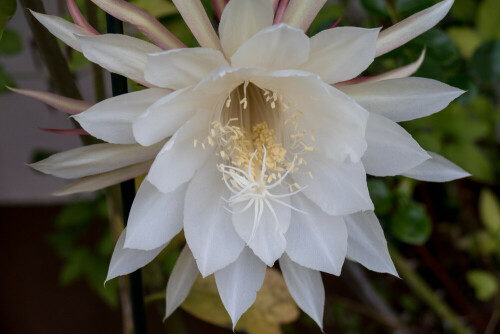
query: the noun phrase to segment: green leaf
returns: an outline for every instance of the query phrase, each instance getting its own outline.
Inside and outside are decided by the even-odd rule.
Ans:
[[[490,40],[495,39],[500,40],[500,30],[498,26],[500,19],[500,1],[496,0],[485,0],[481,2],[478,11],[476,20],[479,33],[486,39]]]
[[[365,10],[371,14],[382,17],[387,17],[388,15],[388,11],[387,7],[386,2],[385,0],[361,0],[361,3]]]
[[[55,221],[56,226],[60,227],[79,226],[84,225],[90,222],[94,216],[94,211],[91,203],[84,201],[79,202],[74,202],[70,204],[63,208],[56,218]]]
[[[396,213],[391,216],[389,222],[389,229],[393,236],[406,243],[419,245],[424,244],[428,239],[431,233],[432,227],[431,221],[427,214],[423,205],[415,202],[410,202],[398,206]]]
[[[438,61],[442,66],[448,66],[459,59],[460,55],[458,50],[453,43],[450,37],[442,30],[438,28],[433,28],[424,33],[415,39],[414,43],[420,44],[422,47],[427,46],[427,55]]]
[[[2,37],[4,30],[6,24],[14,14],[16,10],[17,6],[16,0],[0,0],[0,39],[2,39]]]
[[[500,42],[496,41],[490,41],[492,42],[487,42],[482,45],[476,50],[470,63],[470,70],[472,77],[482,83],[493,85],[500,82]]]
[[[11,91],[5,86],[13,87],[17,86],[16,85],[12,77],[4,71],[3,67],[0,64],[0,93],[9,92]]]
[[[475,0],[456,0],[453,5],[451,9],[451,13],[454,17],[463,22],[473,22],[476,12],[476,4]]]
[[[378,179],[371,179],[368,181],[368,185],[370,196],[373,200],[376,212],[378,215],[382,215],[388,213],[391,208],[393,203],[390,192],[387,186],[383,180],[376,178]]]
[[[9,29],[5,29],[3,34],[3,38],[0,41],[0,54],[8,55],[12,55],[21,52],[23,47],[21,38],[20,37],[15,31]]]
[[[397,0],[396,3],[395,8],[398,14],[403,18],[405,18],[415,13],[430,7],[435,4],[435,1],[431,0],[421,0],[417,1],[413,0]]]
[[[308,36],[313,36],[319,32],[330,27],[334,23],[341,17],[344,10],[344,6],[337,4],[330,4],[324,6],[320,11],[313,21],[307,32]]]
[[[447,32],[453,42],[458,48],[463,56],[468,59],[470,58],[481,44],[482,40],[481,36],[476,31],[469,27],[452,27],[447,30]]]
[[[497,278],[491,273],[486,271],[480,270],[471,270],[467,272],[466,277],[469,284],[474,288],[476,296],[479,300],[486,301],[492,298],[498,293],[499,289],[499,282]]]
[[[486,188],[482,188],[479,199],[479,212],[481,220],[489,232],[495,232],[500,230],[500,203],[498,199],[492,191]]]
[[[451,144],[447,145],[444,151],[444,156],[453,161],[467,171],[472,174],[472,178],[484,182],[493,182],[493,170],[491,162],[488,160],[474,144],[460,143],[462,144]]]

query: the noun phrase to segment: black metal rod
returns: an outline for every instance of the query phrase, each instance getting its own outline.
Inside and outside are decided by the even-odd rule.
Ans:
[[[131,301],[132,309],[132,315],[135,334],[146,334],[147,332],[146,317],[144,304],[142,279],[141,270],[139,269],[129,275]],[[133,179],[121,183],[121,191],[123,211],[123,218],[126,225],[135,195],[135,185]],[[112,73],[111,76],[113,96],[124,94],[128,92],[127,83],[127,79],[123,76]],[[108,33],[123,34],[123,22],[106,13],[107,29]]]

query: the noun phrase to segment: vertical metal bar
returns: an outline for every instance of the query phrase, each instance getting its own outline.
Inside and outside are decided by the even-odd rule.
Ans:
[[[129,274],[131,300],[134,329],[134,334],[146,334],[147,332],[146,317],[144,303],[141,269]],[[125,224],[127,223],[130,211],[135,195],[135,185],[133,179],[121,183],[121,189],[123,212],[123,217]],[[112,73],[111,76],[113,96],[124,94],[128,92],[127,83],[127,79],[120,75]],[[107,29],[108,33],[123,34],[123,22],[106,13]]]

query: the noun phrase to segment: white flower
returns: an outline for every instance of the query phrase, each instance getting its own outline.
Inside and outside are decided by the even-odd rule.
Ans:
[[[292,1],[283,14],[281,23],[273,24],[274,14],[270,0],[231,0],[223,12],[219,28],[220,43],[198,1],[174,1],[203,48],[176,48],[165,51],[150,43],[123,35],[96,35],[83,28],[50,16],[35,14],[46,27],[93,62],[145,85],[150,88],[106,100],[75,116],[85,131],[111,144],[98,144],[59,154],[31,166],[46,173],[68,178],[87,177],[84,181],[65,189],[63,193],[95,189],[98,182],[108,180],[102,187],[149,171],[135,198],[126,230],[117,242],[107,279],[129,273],[147,264],[183,229],[187,242],[167,286],[167,317],[181,304],[199,272],[204,276],[214,274],[222,300],[234,323],[252,304],[264,278],[266,266],[273,266],[278,259],[289,290],[299,306],[321,326],[325,295],[319,271],[339,275],[346,257],[376,271],[397,274],[389,255],[385,239],[367,190],[366,173],[377,176],[404,175],[422,180],[445,181],[469,175],[439,155],[424,151],[397,122],[427,116],[442,109],[463,91],[430,79],[408,78],[420,65],[423,55],[416,63],[376,77],[356,78],[378,56],[395,48],[435,25],[448,11],[454,0],[446,0],[386,30],[343,27],[326,30],[309,39],[304,32],[324,1]],[[114,8],[110,2],[94,1],[112,14],[133,23],[146,14],[135,9]],[[138,27],[164,49],[177,42],[157,33],[157,23],[143,24]]]

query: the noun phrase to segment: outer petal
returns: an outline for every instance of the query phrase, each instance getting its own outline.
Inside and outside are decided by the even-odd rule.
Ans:
[[[439,182],[446,182],[470,176],[470,174],[447,159],[435,153],[427,151],[431,158],[423,162],[423,163],[404,173],[402,175],[422,181]]]
[[[245,66],[252,67],[262,67],[271,70],[289,69],[297,67],[307,61],[309,53],[309,39],[302,30],[297,29],[285,24],[277,24],[269,27],[260,31],[243,44],[233,55],[231,58],[232,65],[236,67],[241,67]]]
[[[25,89],[18,89],[6,86],[10,90],[19,94],[27,96],[33,98],[53,107],[68,114],[77,114],[82,112],[88,109],[94,105],[94,103],[86,101],[69,98],[59,95],[48,92],[42,91],[33,90]]]
[[[204,165],[210,155],[213,154],[214,148],[208,145],[204,150],[201,146],[194,147],[194,140],[202,141],[206,136],[208,131],[208,121],[206,112],[201,111],[182,126],[164,147],[157,156],[152,166],[148,175],[149,181],[157,187],[162,193],[168,193],[174,190],[182,184],[190,180],[193,176],[197,169]]]
[[[129,144],[136,143],[132,130],[132,121],[157,100],[172,92],[166,89],[151,88],[144,90],[121,95],[107,99],[97,104],[74,117],[85,130],[95,137],[111,143],[120,144]]]
[[[398,276],[397,272],[392,261],[387,247],[387,243],[382,229],[378,220],[372,210],[368,212],[357,213],[344,217],[348,233],[348,238],[347,257],[351,260],[358,262],[367,268],[374,271],[388,273]]]
[[[237,260],[223,269],[215,272],[215,277],[218,290],[222,301],[231,318],[233,325],[233,330],[242,314],[252,305],[256,298],[256,294],[263,284],[266,272],[266,265],[258,258],[254,255],[250,249],[245,248]]]
[[[450,9],[454,2],[454,0],[444,0],[437,4],[413,15],[394,25],[382,31],[379,36],[376,47],[376,56],[382,55],[404,44],[433,27],[442,19],[444,18]]]
[[[198,107],[204,104],[209,106],[211,103],[193,92],[191,88],[186,88],[174,92],[158,100],[134,120],[132,127],[134,136],[140,145],[148,146],[158,142],[172,135],[190,118],[194,115]]]
[[[108,281],[118,276],[129,274],[144,266],[150,262],[165,248],[166,244],[162,245],[155,249],[148,251],[124,248],[124,244],[126,236],[126,228],[120,236],[116,244],[111,260],[106,281]]]
[[[286,252],[291,259],[302,266],[311,269],[326,272],[335,275],[340,275],[342,267],[347,251],[347,233],[346,226],[341,216],[331,216],[325,213],[302,194],[298,194],[292,197],[292,206],[307,213],[305,214],[294,212],[292,218],[290,227],[285,235],[287,242]]]
[[[127,226],[127,235],[124,247],[145,250],[151,250],[169,242],[177,234],[182,230],[183,224],[183,215],[184,197],[186,192],[187,184],[184,185],[172,192],[165,194],[161,192],[146,179],[142,183],[135,197],[130,213]]]
[[[86,58],[111,72],[123,75],[139,83],[149,85],[144,78],[144,71],[147,59],[147,54],[161,51],[161,49],[155,45],[136,38],[124,35],[116,34],[106,34],[95,36],[86,36],[78,35],[77,39]]]
[[[400,126],[392,121],[382,116],[372,113],[370,113],[366,134],[366,138],[368,145],[367,150],[362,158],[367,173],[376,176],[392,176],[404,173],[415,167],[431,157],[422,149],[409,133]]]
[[[211,159],[204,167],[198,171],[189,185],[187,190],[184,208],[184,230],[187,242],[197,262],[198,268],[204,277],[213,273],[225,267],[236,260],[243,249],[245,244],[237,234],[231,222],[231,214],[223,208],[225,204],[221,197],[227,195],[228,190],[222,180],[219,172],[216,168],[216,159]]]
[[[303,267],[292,261],[285,253],[279,260],[281,270],[285,281],[291,295],[299,307],[307,314],[322,328],[322,324],[325,299],[325,294],[320,272]]]
[[[221,66],[229,66],[222,53],[216,50],[205,48],[188,48],[186,49],[176,49],[159,53],[149,54],[144,74],[147,81],[155,86],[172,88],[176,90],[184,88],[198,83],[213,70]]]
[[[303,193],[324,211],[330,215],[341,215],[350,214],[358,211],[373,210],[373,206],[368,191],[366,180],[366,174],[362,163],[343,163],[330,160],[318,154],[313,153],[303,154],[303,158],[307,161],[307,166],[301,166],[298,172],[292,174],[293,179],[302,187]],[[311,172],[313,179],[309,176],[309,172]]]
[[[63,19],[59,17],[38,13],[30,10],[31,14],[44,26],[55,36],[74,49],[82,51],[80,44],[75,36],[75,35],[88,35],[88,32],[84,29]]]
[[[286,9],[281,21],[306,31],[309,27],[312,22],[323,6],[327,0],[310,0],[306,1],[302,0],[291,0]]]
[[[222,14],[219,26],[219,33],[223,50],[227,57],[232,56],[241,45],[257,32],[273,24],[273,9],[270,0],[231,0],[226,6]]]
[[[72,194],[76,193],[96,191],[107,187],[136,177],[147,173],[152,163],[152,160],[124,167],[100,174],[92,175],[85,177],[66,186],[56,191],[51,195],[59,196]]]
[[[443,109],[453,100],[465,92],[435,80],[422,78],[402,78],[398,79],[383,80],[378,82],[362,83],[338,88],[351,97],[355,99],[358,103],[369,111],[379,114],[396,122],[405,121],[423,117],[430,115]]]
[[[159,151],[163,143],[148,147],[142,147],[138,145],[120,145],[103,143],[81,147],[67,151],[55,154],[44,160],[31,164],[30,167],[47,174],[54,175],[63,178],[77,178],[90,175],[99,174],[137,163],[152,159]]]
[[[181,305],[188,295],[199,273],[195,260],[188,246],[186,245],[178,258],[168,281],[166,291],[166,314],[164,320],[168,317]]]
[[[373,61],[375,54],[375,46],[378,34],[380,29],[368,29],[352,27],[337,27],[330,29],[324,30],[311,38],[311,50],[308,61],[300,67],[300,69],[320,75],[323,80],[330,84],[354,78],[367,68]]]
[[[232,217],[232,221],[235,229],[238,234],[261,260],[269,266],[272,267],[277,259],[282,255],[286,247],[286,241],[283,233],[288,228],[291,216],[291,209],[281,204],[270,202],[278,220],[277,222],[268,207],[264,207],[263,214],[252,238],[255,215],[256,213],[253,206],[247,210],[241,213],[235,213]],[[241,211],[245,207],[246,203],[242,203],[232,207],[235,212]],[[283,201],[288,203],[288,200]]]

